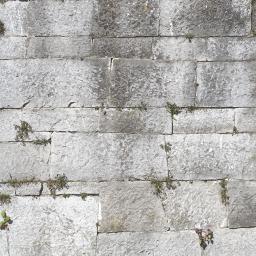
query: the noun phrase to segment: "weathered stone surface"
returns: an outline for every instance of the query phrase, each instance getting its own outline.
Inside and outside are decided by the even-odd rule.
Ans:
[[[255,250],[256,248],[255,243],[256,235],[256,231],[255,227],[250,229],[240,229],[234,230],[226,229],[218,230],[214,230],[214,243],[213,245],[209,245],[204,252],[203,256],[215,256],[219,255],[224,256],[232,256],[236,255],[243,256],[251,256],[255,255]]]
[[[21,58],[25,58],[26,52],[26,38],[24,37],[0,37],[0,59],[10,59]]]
[[[28,44],[27,57],[32,58],[45,58],[49,57],[60,58],[82,58],[90,56],[91,54],[92,43],[90,38],[87,36],[80,36],[78,37],[32,37],[28,39]]]
[[[60,256],[73,255],[86,255],[90,256],[95,255],[96,240],[97,230],[96,226],[98,211],[98,200],[94,197],[89,197],[84,201],[78,197],[63,198],[59,197],[55,199],[48,197],[33,198],[31,197],[21,197],[14,199],[11,205],[7,207],[7,213],[13,220],[8,233],[10,244],[9,250],[11,255],[18,255],[22,256],[33,255],[47,256],[52,255]]]
[[[207,46],[207,39],[203,38],[196,38],[190,39],[190,40],[184,37],[177,37],[163,38],[163,37],[154,41],[152,49],[154,58],[156,59],[171,60],[206,60],[207,56],[206,48]]]
[[[245,179],[255,179],[255,169],[256,163],[255,159],[256,151],[256,139],[255,135],[241,134],[232,136],[231,134],[219,135],[216,134],[200,135],[193,134],[195,135],[178,135],[166,136],[166,142],[171,144],[171,149],[168,153],[169,157],[168,161],[170,170],[176,179],[219,179],[227,177]]]
[[[244,109],[236,109],[235,112],[235,125],[238,131],[241,132],[256,132],[256,109],[250,108]]]
[[[94,11],[93,21],[92,28],[92,34],[94,37],[105,36],[121,37],[140,36],[158,36],[159,18],[159,0],[132,0],[134,1],[126,0],[104,0],[106,1],[96,0],[97,4]]]
[[[0,183],[0,193],[12,195],[15,195],[15,188],[11,186],[8,184],[4,183]]]
[[[136,38],[95,38],[93,41],[93,54],[96,56],[104,57],[123,58],[145,58],[150,59],[152,56],[152,42],[155,40],[149,37],[142,38],[138,37],[134,37]]]
[[[251,6],[249,0],[234,0],[236,1],[228,0],[199,0],[191,2],[190,0],[162,0],[160,3],[161,12],[160,13],[160,34],[164,36],[177,35],[183,35],[190,34],[198,36],[216,36],[227,35],[231,36],[238,35],[246,35],[250,33]]]
[[[256,218],[255,214],[256,206],[256,196],[255,198],[256,190],[256,182],[252,181],[230,181],[228,186],[229,204],[229,228],[252,227],[256,227]],[[254,161],[256,161],[256,153],[255,157]]]
[[[197,69],[197,75],[198,85],[196,97],[196,106],[219,107],[256,107],[256,62],[213,62],[211,63],[199,63]]]
[[[104,132],[132,133],[161,133],[172,134],[172,119],[171,114],[168,113],[165,108],[147,108],[147,110],[131,109],[124,109],[120,110],[112,109],[106,109],[107,114],[101,113],[99,124],[99,131]]]
[[[113,180],[119,180],[131,178],[142,179],[153,174],[158,177],[163,177],[167,175],[166,156],[164,150],[159,146],[165,142],[163,136],[150,135],[122,134],[70,134],[66,133],[60,134],[54,133],[52,139],[51,170],[52,176],[63,172],[71,180],[76,181]]]
[[[0,256],[7,256],[9,252],[8,251],[8,241],[7,232],[9,231],[1,231],[0,234],[0,245],[1,243],[0,250]]]
[[[101,219],[99,223],[99,232],[105,232],[154,231],[179,230],[192,229],[210,224],[211,226],[218,227],[226,226],[227,212],[225,206],[221,203],[220,192],[220,187],[218,182],[195,182],[191,184],[188,182],[173,182],[173,185],[176,185],[176,189],[167,189],[165,183],[163,183],[163,189],[157,196],[155,186],[149,182],[137,182],[119,182],[102,184],[100,191],[101,207],[102,211],[101,215]]]
[[[170,63],[166,62],[158,62],[147,60],[133,60],[117,59],[113,61],[112,82],[112,86],[110,90],[110,103],[119,106],[139,106],[142,102],[150,106],[165,106],[166,102],[175,103],[180,106],[186,106],[193,105],[195,93],[195,63],[191,62],[174,62]]]
[[[253,35],[256,31],[256,2],[254,1],[252,1],[252,29]]]
[[[6,181],[10,179],[10,174],[12,178],[22,179],[27,178],[31,178],[35,177],[37,179],[46,180],[49,176],[48,163],[50,155],[50,148],[49,144],[45,146],[41,146],[30,143],[26,143],[26,146],[23,146],[21,142],[15,142],[13,143],[0,143],[0,181]]]
[[[41,192],[42,188],[42,184],[39,182],[30,182],[32,183],[22,184],[22,185],[15,188],[15,194],[18,196],[26,196],[28,195],[39,196]]]
[[[39,0],[26,2],[22,1],[9,1],[0,6],[0,19],[5,24],[6,30],[6,35],[17,35],[22,36],[26,35],[41,36],[59,35],[63,36],[72,35],[90,35],[92,22],[93,10],[95,1],[87,0],[80,0],[58,1],[44,0],[43,2]]]
[[[186,134],[195,133],[232,133],[234,126],[234,110],[230,109],[196,109],[192,111],[187,110],[183,110],[179,115],[175,115],[173,122],[173,133],[182,133]]]
[[[99,256],[118,256],[122,255],[129,256],[139,255],[144,256],[185,256],[189,255],[192,256],[196,256],[200,255],[201,251],[196,233],[188,230],[183,232],[177,232],[155,233],[138,233],[140,232],[127,233],[99,234],[97,250]]]
[[[101,104],[106,98],[108,90],[108,79],[107,75],[108,69],[108,59],[87,59],[83,61],[75,60],[41,60],[36,59],[34,60],[12,60],[0,61],[0,81],[1,85],[0,108],[9,107],[22,107],[25,103],[28,108],[37,107],[68,107],[71,103],[73,107],[75,106],[88,106]]]

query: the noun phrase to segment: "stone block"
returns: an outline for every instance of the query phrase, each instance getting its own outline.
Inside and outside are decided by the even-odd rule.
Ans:
[[[236,109],[235,112],[235,126],[239,132],[243,132],[252,133],[256,132],[256,109],[252,108],[245,108],[241,109]]]

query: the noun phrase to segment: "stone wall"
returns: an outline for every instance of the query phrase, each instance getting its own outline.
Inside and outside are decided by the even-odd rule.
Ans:
[[[256,0],[29,0],[0,0],[0,9],[0,215],[0,256],[213,256],[256,256],[256,36]]]

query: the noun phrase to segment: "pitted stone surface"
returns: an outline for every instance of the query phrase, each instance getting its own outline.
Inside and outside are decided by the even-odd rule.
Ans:
[[[168,167],[176,179],[221,179],[226,177],[244,179],[255,179],[255,167],[256,163],[254,159],[256,152],[256,140],[255,135],[243,134],[236,135],[226,134],[219,135],[215,134],[202,135],[194,134],[192,135],[178,135],[166,136],[166,141],[172,145],[169,153],[168,151]]]
[[[160,3],[160,35],[165,36],[171,36],[173,35],[177,36],[190,34],[196,36],[223,36],[227,35],[231,36],[240,35],[248,35],[250,32],[251,6],[249,0],[234,0],[236,1],[228,0],[198,0],[194,1],[186,0],[161,0]]]
[[[194,99],[196,87],[195,84],[195,79],[196,67],[194,62],[157,62],[146,60],[132,60],[118,59],[113,62],[112,82],[112,86],[110,89],[110,103],[120,107],[129,106],[139,106],[142,102],[150,106],[165,106],[167,102],[174,103],[180,106],[189,106],[194,104]]]
[[[36,59],[34,60],[27,60],[11,61],[13,60],[0,61],[0,71],[1,93],[0,108],[7,107],[17,108],[21,107],[26,103],[28,108],[37,107],[67,107],[73,104],[72,106],[86,106],[99,105],[106,100],[108,88],[108,76],[107,78],[108,63],[108,59],[88,59],[83,61],[77,60],[48,60]]]
[[[236,109],[235,118],[235,126],[239,132],[247,132],[252,133],[256,132],[256,109],[254,108],[250,108],[246,109]]]
[[[144,179],[149,176],[164,177],[167,175],[167,168],[165,152],[161,149],[160,145],[164,143],[164,137],[156,135],[116,134],[82,134],[54,133],[52,137],[51,166],[51,172],[54,176],[60,173],[65,173],[70,180],[77,181],[114,180],[133,179]]]

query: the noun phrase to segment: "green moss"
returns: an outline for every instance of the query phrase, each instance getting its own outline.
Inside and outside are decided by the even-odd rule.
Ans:
[[[17,131],[15,140],[17,141],[21,141],[23,144],[24,145],[25,145],[24,141],[29,138],[29,133],[32,133],[32,127],[25,121],[21,121],[20,125],[15,125],[15,130]]]
[[[12,223],[12,222],[11,218],[7,215],[6,211],[0,211],[0,216],[2,219],[0,222],[0,230],[4,230],[8,229],[8,225]]]
[[[219,182],[221,183],[219,183],[221,187],[221,200],[222,202],[226,207],[229,203],[229,199],[227,187],[228,181],[224,179],[221,181]]]
[[[194,35],[190,33],[189,33],[185,35],[185,38],[189,40],[189,41],[191,44],[193,37],[194,39]]]
[[[158,196],[162,193],[164,189],[163,182],[156,179],[151,179],[151,183],[155,190],[155,194]]]
[[[87,193],[81,193],[80,195],[82,199],[82,200],[86,200],[86,199],[88,195]]]
[[[0,193],[0,205],[6,204],[10,204],[11,202],[11,196],[8,194]]]
[[[47,139],[38,139],[33,141],[33,144],[37,145],[41,145],[46,146],[47,144],[51,144],[51,138]]]
[[[170,113],[173,119],[174,119],[174,116],[180,114],[178,113],[182,113],[181,112],[180,106],[179,108],[176,104],[172,104],[168,102],[167,101],[166,111]]]
[[[166,151],[164,152],[170,152],[171,150],[172,145],[168,142],[168,143],[163,144],[165,145],[161,144],[160,147],[164,150]]]
[[[187,109],[188,112],[190,113],[194,112],[197,108],[194,106],[189,106]]]
[[[63,194],[62,196],[65,198],[69,198],[70,196],[70,194]]]
[[[50,191],[51,194],[55,196],[56,195],[56,191],[59,191],[65,188],[69,188],[68,184],[68,180],[65,174],[61,175],[58,174],[55,178],[56,179],[49,179],[47,182],[47,186]]]
[[[0,23],[0,35],[4,35],[5,33],[5,26],[3,22],[1,20]]]
[[[7,181],[7,185],[8,184],[13,187],[16,188],[18,188],[24,185],[25,185],[35,182],[35,178],[33,177],[34,178],[29,178],[20,180],[16,179],[11,179]]]

